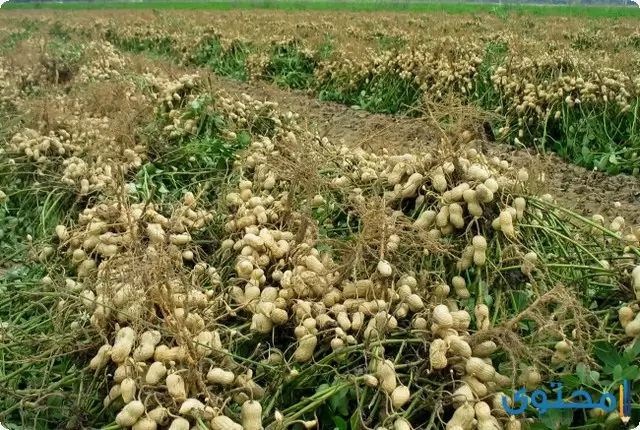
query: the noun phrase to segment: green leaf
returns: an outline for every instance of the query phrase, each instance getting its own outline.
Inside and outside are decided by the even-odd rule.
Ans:
[[[632,381],[638,378],[640,378],[640,369],[637,365],[634,365],[630,366],[625,366],[622,371],[621,375],[621,379],[624,380],[632,380]]]
[[[348,426],[348,423],[342,418],[338,416],[334,416],[333,419],[334,424],[336,425],[335,429],[340,430],[347,430]]]
[[[348,407],[349,404],[348,399],[345,398],[340,404],[338,408],[338,412],[339,412],[341,416],[348,417],[350,411]]]
[[[617,165],[612,165],[607,168],[607,173],[612,175],[620,173],[620,167],[616,164]]]
[[[218,115],[213,117],[213,122],[216,128],[221,129],[223,129],[225,126],[225,122],[223,118],[220,116]]]
[[[529,298],[528,300],[526,293],[515,292],[512,294],[512,298],[514,306],[517,312],[520,312],[527,308],[529,304]]]
[[[347,408],[348,402],[347,396],[348,394],[348,390],[342,390],[329,398],[328,402],[330,407],[334,413],[338,413],[343,416],[348,416],[349,412]]]
[[[591,141],[592,140],[590,135],[588,134],[584,134],[582,138],[583,152],[583,154],[586,147],[587,152],[589,152],[590,154],[589,148],[589,144]]]
[[[622,379],[622,366],[619,364],[618,364],[613,368],[613,372],[612,373],[614,381],[617,381]]]
[[[249,145],[251,141],[251,137],[249,133],[243,131],[237,134],[237,142],[243,147],[245,147]]]
[[[563,385],[567,390],[579,387],[582,384],[581,380],[580,378],[573,375],[566,375],[561,378],[563,383]]]
[[[618,164],[617,158],[615,154],[611,154],[608,159],[609,163],[616,165]]]
[[[535,422],[537,423],[533,423],[528,426],[530,430],[544,430],[555,429],[555,426],[551,427],[550,428],[547,424],[540,422]]]
[[[326,384],[321,384],[321,385],[317,387],[316,392],[317,393],[323,392],[324,391],[332,387],[330,385],[325,383]]]
[[[625,351],[625,355],[628,356],[630,363],[635,358],[639,356],[640,354],[640,338],[635,341],[635,342],[632,346]]]
[[[145,165],[143,169],[147,174],[152,175],[155,173],[156,173],[157,169],[155,165],[151,163],[149,163]]]
[[[608,164],[608,157],[605,156],[601,157],[601,158],[597,164],[598,169],[602,171],[604,171],[606,168]]]
[[[614,346],[604,341],[594,343],[595,349],[595,354],[596,358],[602,362],[605,366],[609,368],[609,372],[606,373],[611,373],[610,370],[620,363],[622,359],[620,355],[616,350]]]
[[[550,409],[545,414],[540,417],[540,421],[547,425],[551,429],[560,429],[571,424],[573,420],[573,410],[569,409]]]
[[[202,101],[198,99],[196,99],[190,104],[190,108],[194,110],[199,110],[202,106]]]
[[[486,294],[484,297],[484,303],[490,308],[492,307],[493,303],[493,298],[490,294]]]
[[[581,363],[576,366],[576,375],[580,381],[581,383],[586,385],[588,384],[587,373],[587,368],[585,364]]]
[[[600,373],[594,370],[593,369],[590,373],[590,377],[594,382],[594,383],[599,381],[600,375]]]

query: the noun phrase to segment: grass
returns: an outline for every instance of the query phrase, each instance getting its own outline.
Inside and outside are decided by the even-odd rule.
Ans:
[[[421,95],[421,90],[416,84],[409,80],[400,78],[392,74],[388,74],[371,78],[367,77],[358,80],[354,88],[350,88],[345,91],[341,89],[337,82],[331,82],[318,86],[320,100],[333,101],[355,106],[372,112],[389,114],[406,113],[419,106]]]
[[[596,5],[592,6],[576,5],[545,5],[523,4],[514,5],[508,4],[480,3],[429,2],[407,1],[399,2],[377,1],[288,1],[265,0],[259,1],[222,2],[218,1],[205,2],[199,1],[188,2],[182,1],[116,2],[82,2],[60,3],[53,2],[39,3],[6,3],[2,10],[26,10],[39,9],[72,10],[127,9],[166,9],[199,10],[267,9],[293,11],[342,11],[375,12],[409,12],[424,13],[443,12],[453,14],[463,14],[489,12],[500,13],[530,14],[540,16],[570,16],[596,18],[619,18],[640,16],[640,10],[634,6],[614,6]]]

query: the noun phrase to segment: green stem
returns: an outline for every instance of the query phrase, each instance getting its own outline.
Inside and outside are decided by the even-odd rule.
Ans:
[[[284,423],[285,427],[286,426],[296,420],[305,413],[315,409],[323,403],[329,398],[336,394],[340,391],[348,388],[354,385],[354,382],[348,382],[328,388],[315,394],[312,396],[282,411],[283,415],[288,416]],[[301,405],[308,402],[312,402],[301,409],[297,410]],[[289,417],[288,415],[295,411],[298,411]]]

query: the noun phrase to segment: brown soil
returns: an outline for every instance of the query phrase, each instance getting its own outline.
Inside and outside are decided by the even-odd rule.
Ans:
[[[289,110],[300,115],[300,121],[307,124],[307,129],[316,131],[322,136],[336,142],[343,140],[347,145],[360,146],[373,151],[385,148],[391,151],[406,151],[434,140],[436,131],[427,125],[422,120],[393,115],[374,114],[338,103],[321,101],[308,92],[282,89],[263,82],[244,83],[214,76],[211,81],[215,87],[235,96],[245,93],[260,100],[277,101],[281,110]]]
[[[554,156],[542,156],[529,149],[519,149],[505,145],[493,144],[490,148],[490,152],[500,156],[517,165],[524,163],[533,163],[536,169],[545,172],[547,179],[547,191],[552,194],[567,207],[585,215],[599,213],[611,220],[615,215],[624,217],[627,225],[640,225],[640,178],[624,175],[609,176],[603,173],[589,170],[566,162]]]

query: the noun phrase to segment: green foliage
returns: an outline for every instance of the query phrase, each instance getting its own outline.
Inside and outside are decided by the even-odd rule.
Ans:
[[[22,3],[8,2],[2,7],[8,9],[47,9],[70,10],[95,9],[175,9],[198,10],[270,9],[295,11],[302,10],[331,11],[381,11],[430,12],[456,14],[485,13],[493,13],[499,16],[527,14],[541,16],[578,16],[594,18],[638,17],[640,12],[637,8],[614,5],[580,5],[548,4],[543,6],[531,4],[520,4],[516,5],[505,3],[499,6],[492,3],[417,2],[367,1],[301,1],[297,0],[285,1],[262,0],[254,1],[244,1],[235,2],[219,1],[177,1],[173,2],[155,1],[133,2],[70,2]]]
[[[0,382],[2,389],[0,404],[3,425],[12,424],[26,429],[43,430],[55,427],[60,423],[67,423],[73,428],[84,428],[89,423],[96,425],[106,424],[102,416],[102,400],[101,396],[103,379],[100,375],[94,375],[84,370],[90,352],[94,346],[88,334],[70,328],[72,314],[63,311],[55,314],[51,312],[65,296],[53,291],[43,291],[40,282],[45,271],[41,264],[16,265],[0,278],[0,334],[5,338],[0,344]]]
[[[78,203],[75,190],[65,186],[56,181],[54,171],[48,169],[54,169],[58,166],[54,163],[38,172],[34,164],[23,156],[6,151],[3,159],[0,163],[0,188],[6,195],[6,201],[0,204],[0,263],[14,261],[19,262],[26,252],[25,239],[29,234],[36,240],[46,237],[58,223],[71,213]]]
[[[220,38],[216,36],[209,36],[201,40],[196,48],[191,62],[196,65],[208,67],[217,74],[230,77],[234,79],[244,81],[247,77],[245,64],[251,49],[249,45],[239,41],[233,41],[227,49],[223,48]]]
[[[576,390],[587,391],[595,403],[599,402],[601,395],[608,393],[613,394],[619,402],[619,387],[626,380],[631,381],[632,391],[632,423],[640,421],[640,408],[636,400],[640,397],[640,369],[638,365],[640,357],[640,339],[622,350],[602,339],[594,342],[592,346],[596,363],[579,363],[574,370],[567,368],[559,380],[553,382],[560,382],[562,386],[547,390],[547,398],[554,401],[559,392],[564,402]],[[602,428],[605,418],[590,418],[588,410],[570,409],[550,409],[538,417],[539,421],[531,425],[532,429],[542,430],[593,427]],[[530,406],[527,410],[528,417],[537,415],[537,410]]]
[[[138,172],[132,184],[135,189],[130,189],[130,193],[135,193],[145,200],[154,197],[158,200],[177,200],[187,191],[196,192],[203,187],[214,189],[223,183],[231,168],[238,151],[247,147],[250,142],[250,136],[247,132],[239,131],[233,141],[223,137],[221,133],[226,125],[222,116],[210,109],[212,99],[208,97],[203,99],[196,99],[189,105],[187,113],[181,117],[181,120],[199,119],[196,132],[191,135],[175,137],[165,142],[153,136],[149,137],[151,144],[152,161],[143,166]],[[160,123],[151,125],[154,130],[161,129],[164,124]]]
[[[149,52],[158,55],[162,55],[171,56],[175,55],[174,46],[175,42],[171,37],[167,36],[143,37],[144,36],[122,37],[119,35],[117,30],[111,28],[106,31],[105,37],[108,41],[121,49],[136,53]]]
[[[286,87],[297,89],[304,89],[312,86],[313,72],[317,66],[317,62],[312,53],[304,51],[301,44],[293,41],[288,43],[276,45],[272,50],[268,65],[265,71],[265,75],[267,79],[273,80],[276,85]]]
[[[597,48],[598,44],[597,38],[594,34],[583,32],[581,32],[571,36],[571,45],[574,49],[579,50],[588,50]]]
[[[70,30],[65,28],[63,24],[59,21],[55,21],[49,29],[49,35],[57,38],[65,42],[69,42],[71,38],[72,33]]]
[[[474,77],[474,90],[469,97],[481,108],[492,111],[502,104],[502,97],[492,84],[491,78],[496,68],[502,66],[506,63],[508,56],[508,44],[504,42],[498,42],[488,41],[485,46],[485,54],[482,62],[477,69],[477,73]]]
[[[14,49],[19,41],[28,39],[31,34],[27,29],[22,31],[14,32],[11,33],[5,38],[0,39],[0,52],[5,52]]]
[[[0,163],[0,189],[8,196],[0,205],[0,266],[9,270],[0,269],[0,360],[0,408],[3,424],[37,430],[55,428],[62,422],[70,428],[103,428],[113,420],[113,411],[103,408],[106,377],[100,373],[95,374],[86,367],[97,347],[94,340],[100,338],[89,325],[77,311],[77,305],[65,306],[65,301],[74,302],[78,296],[60,290],[43,288],[42,279],[54,265],[62,272],[71,269],[55,254],[45,261],[35,261],[30,257],[51,241],[55,226],[76,218],[80,207],[86,207],[89,201],[76,199],[77,190],[61,187],[57,180],[56,163],[38,167],[43,170],[38,173],[34,162],[19,155],[8,152]],[[129,182],[128,192],[142,199],[152,199],[159,204],[176,202],[186,191],[210,190],[203,198],[216,199],[238,151],[251,143],[248,132],[239,131],[234,141],[221,135],[221,130],[227,126],[221,116],[210,108],[211,98],[193,101],[183,119],[201,118],[197,132],[190,136],[178,137],[154,146],[153,161],[143,166],[134,177],[124,178]],[[164,123],[152,123],[142,138],[155,139]],[[257,121],[248,128],[273,133],[274,125],[264,121]],[[80,323],[78,328],[73,328],[73,322]],[[32,241],[25,240],[28,234],[32,236]],[[62,278],[55,283],[65,285]],[[138,86],[145,87],[141,79]]]
[[[30,429],[49,429],[52,423],[70,423],[78,429],[90,421],[101,423],[101,379],[87,373],[83,370],[88,351],[93,348],[87,333],[82,334],[69,329],[71,315],[61,312],[54,317],[51,312],[67,295],[58,291],[47,291],[42,288],[41,280],[46,273],[46,266],[55,261],[33,262],[30,256],[44,244],[49,242],[55,226],[78,213],[77,201],[75,190],[63,187],[53,179],[53,172],[41,166],[43,172],[38,174],[33,162],[8,151],[0,163],[0,188],[8,197],[0,205],[0,338],[0,384],[2,391],[0,402],[3,424],[11,423]]]
[[[329,423],[333,423],[335,429],[342,430],[354,430],[358,429],[359,418],[358,413],[358,406],[356,388],[352,387],[348,387],[338,391],[330,397],[328,399],[325,404],[320,407],[318,411],[318,415],[320,422]],[[331,388],[331,385],[325,383],[318,387],[317,392],[322,392]],[[333,380],[334,384],[338,382]]]
[[[399,36],[390,36],[383,32],[378,32],[375,36],[378,42],[379,46],[381,50],[398,49],[403,48],[406,44],[406,40]]]
[[[355,106],[372,112],[393,114],[402,112],[404,113],[412,111],[412,108],[418,107],[421,99],[422,93],[418,85],[411,80],[400,78],[392,73],[383,75],[372,75],[358,79],[352,86],[341,82],[332,82],[324,84],[318,86],[320,100],[334,101]]]
[[[200,187],[205,186],[209,188],[220,185],[230,169],[236,152],[247,145],[248,136],[244,134],[239,134],[235,142],[228,142],[217,136],[198,136],[184,140],[163,154],[158,154],[153,161],[143,166],[137,174],[134,182],[137,192],[141,192],[145,199],[153,195],[161,200],[166,196],[176,201],[186,190],[194,192]]]
[[[628,112],[621,112],[616,104],[604,105],[599,108],[586,109],[579,106],[572,108],[565,105],[561,107],[562,117],[556,121],[551,118],[544,124],[546,130],[541,141],[541,149],[548,149],[557,153],[560,157],[571,160],[576,164],[606,172],[610,174],[627,173],[635,176],[639,175],[640,157],[640,144],[638,116],[640,106],[637,99]]]
[[[52,38],[48,44],[46,54],[41,60],[41,64],[46,73],[46,78],[48,82],[56,84],[65,84],[69,82],[77,72],[83,59],[84,51],[83,47],[78,44],[68,42],[57,38]]]

